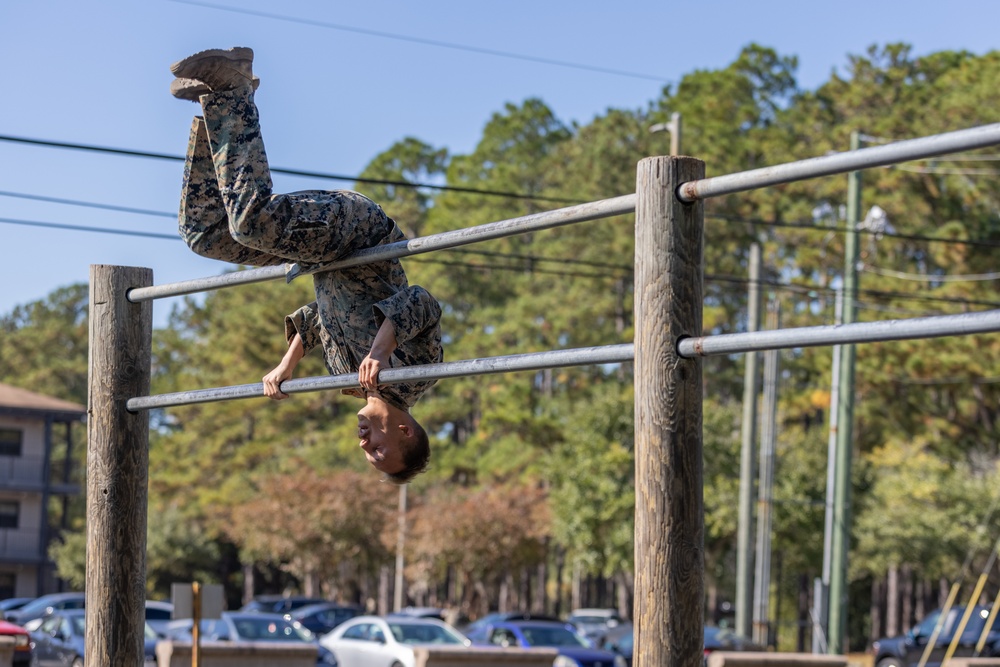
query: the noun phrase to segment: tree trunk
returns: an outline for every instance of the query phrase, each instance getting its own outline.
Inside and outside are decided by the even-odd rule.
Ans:
[[[894,564],[889,567],[887,575],[886,604],[886,620],[885,635],[891,637],[895,636],[899,634],[899,619],[898,615],[899,607],[899,568]]]
[[[875,576],[872,581],[871,591],[870,612],[870,630],[869,643],[881,637],[882,635],[882,602],[884,595],[884,580]]]
[[[914,594],[913,577],[913,573],[910,565],[905,565],[901,567],[901,611],[900,615],[901,623],[900,630],[905,631],[912,627],[915,623],[913,611],[913,598]]]
[[[798,605],[798,620],[797,651],[801,653],[807,651],[807,644],[811,639],[810,606],[810,578],[808,573],[801,573],[799,582]]]

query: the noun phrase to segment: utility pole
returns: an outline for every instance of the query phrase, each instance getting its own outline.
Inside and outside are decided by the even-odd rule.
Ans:
[[[770,607],[772,508],[774,463],[776,444],[777,418],[777,388],[779,376],[779,350],[769,350],[764,353],[764,376],[758,492],[757,533],[757,550],[755,562],[753,640],[763,646],[771,645],[771,638],[769,618]],[[767,330],[777,330],[780,324],[780,303],[772,297],[768,303],[766,325]]]
[[[821,578],[814,587],[813,618],[813,654],[826,652],[829,611],[828,607],[832,553],[832,542],[834,527],[834,508],[833,499],[835,494],[838,427],[841,345],[835,345],[832,350],[828,445],[823,557]],[[834,325],[842,325],[843,289],[836,290]]]
[[[842,346],[841,356],[837,427],[837,435],[829,605],[828,654],[840,654],[844,652],[844,637],[847,624],[847,566],[850,537],[850,501],[853,437],[853,414],[855,387],[854,377],[856,350],[854,343]],[[848,173],[847,211],[847,231],[845,243],[845,265],[843,281],[843,324],[852,324],[855,320],[857,285],[858,229],[861,207],[861,172],[855,171]],[[860,149],[860,132],[856,130],[851,132],[850,147],[852,151]]]
[[[759,353],[750,351],[745,356],[741,451],[737,548],[737,585],[735,607],[735,629],[738,634],[749,638],[752,631],[752,616],[751,607],[753,592],[753,580],[751,573],[753,567],[754,547],[752,541],[754,518],[753,508],[754,494],[756,425],[757,421],[757,399],[759,391]],[[747,315],[747,332],[757,332],[760,325],[760,302],[761,248],[759,243],[753,242],[750,247],[748,262],[749,276]]]

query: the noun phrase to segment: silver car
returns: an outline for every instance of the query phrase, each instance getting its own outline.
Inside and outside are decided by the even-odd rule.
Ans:
[[[386,617],[370,616],[359,616],[346,621],[329,633],[320,638],[320,644],[334,653],[339,664],[352,667],[414,667],[415,661],[413,648],[417,646],[468,646],[472,643],[464,636],[449,625],[436,619],[399,616]]]

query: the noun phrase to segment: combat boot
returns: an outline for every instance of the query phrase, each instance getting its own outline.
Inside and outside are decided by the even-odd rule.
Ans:
[[[213,92],[208,85],[195,79],[183,78],[176,78],[171,83],[170,88],[170,92],[175,98],[197,102],[200,96]],[[260,79],[256,76],[252,76],[252,82],[253,90],[256,91],[260,84]]]
[[[171,72],[180,79],[192,79],[205,85],[213,92],[231,90],[253,80],[252,66],[253,50],[246,47],[234,47],[230,49],[211,49],[197,53],[171,65]]]

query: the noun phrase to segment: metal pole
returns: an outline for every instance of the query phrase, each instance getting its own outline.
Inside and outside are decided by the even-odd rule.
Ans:
[[[234,272],[221,275],[130,290],[128,297],[131,302],[139,302],[270,280],[285,277],[289,281],[298,276],[316,272],[340,269],[440,250],[602,218],[631,213],[635,207],[635,194],[622,196],[465,228],[365,249],[338,261],[310,267],[296,265],[269,267]]]
[[[402,257],[579,222],[629,213],[635,209],[635,194],[628,194],[613,198],[425,237],[365,250],[344,260],[316,267],[271,267],[247,270],[216,276],[131,290],[127,298],[134,302],[177,296],[237,285],[273,280],[284,276],[289,280],[298,275]],[[678,189],[680,199],[686,202],[800,180],[1000,144],[1000,123],[869,148],[859,151],[819,157],[755,170],[683,183]],[[676,135],[680,135],[679,117]]]
[[[852,343],[864,343],[1000,332],[1000,309],[975,313],[848,324],[837,326],[828,325],[811,327],[789,328],[776,331],[764,331],[755,333],[725,334],[696,338],[686,338],[678,343],[679,355],[686,358],[721,355],[786,348],[807,347]]]
[[[831,373],[831,387],[829,413],[829,426],[826,494],[824,524],[824,542],[821,581],[814,606],[817,620],[814,624],[813,653],[825,652],[827,644],[826,639],[828,627],[828,607],[832,549],[835,482],[839,401],[841,345],[835,345],[832,350]],[[842,324],[843,300],[843,291],[839,288],[836,293],[834,321],[836,326]]]
[[[750,351],[745,360],[742,427],[737,547],[737,581],[735,619],[735,631],[746,638],[752,635],[752,619],[751,604],[753,593],[753,579],[750,574],[753,567],[754,549],[752,542],[754,523],[753,500],[754,493],[756,424],[759,386],[758,354]],[[755,242],[750,247],[748,262],[749,276],[747,315],[747,332],[753,333],[759,330],[760,315],[761,245]]]
[[[833,530],[828,621],[828,654],[843,653],[847,622],[848,592],[847,587],[847,567],[850,542],[850,497],[853,438],[854,375],[856,350],[852,343],[842,348],[838,408],[837,452],[835,474]],[[848,174],[847,215],[847,230],[845,246],[843,323],[847,327],[855,321],[855,302],[857,290],[858,226],[861,216],[861,174],[856,171]],[[851,150],[857,150],[860,145],[860,133],[856,130],[851,133]]]
[[[584,365],[594,365],[627,362],[633,359],[633,344],[615,345],[561,350],[413,366],[382,370],[379,375],[380,383],[388,384],[479,375]],[[192,404],[259,397],[264,396],[262,383],[250,384],[136,397],[129,399],[126,405],[132,411]],[[281,384],[281,390],[287,394],[359,387],[357,373],[331,376],[321,376],[287,380]]]
[[[682,359],[796,347],[820,346],[851,342],[860,343],[1000,332],[1000,310],[977,313],[884,321],[838,326],[804,327],[762,332],[684,338],[677,343],[677,353]],[[385,384],[585,365],[620,363],[633,360],[634,344],[613,345],[552,351],[486,358],[384,370],[379,380]],[[128,410],[135,411],[191,404],[260,397],[264,397],[262,383],[257,383],[130,398],[126,403]],[[356,374],[289,379],[280,386],[285,393],[299,393],[359,386]]]
[[[85,664],[112,667],[133,667],[143,663],[148,479],[148,416],[132,414],[125,409],[125,397],[149,392],[151,369],[152,304],[130,304],[124,296],[129,288],[152,284],[152,271],[146,268],[94,265],[90,267],[89,373],[88,386],[87,510]]]
[[[671,156],[677,156],[681,155],[682,137],[682,120],[680,112],[673,112],[671,116]]]
[[[990,146],[1000,144],[1000,123],[856,150],[768,167],[684,183],[677,192],[682,201],[688,202],[817,177],[831,175]]]
[[[635,517],[635,667],[703,667],[704,597],[704,535],[702,409],[702,370],[700,360],[681,360],[675,351],[679,337],[700,333],[702,324],[703,280],[703,205],[683,206],[675,197],[677,184],[704,175],[704,162],[689,157],[660,157],[641,160],[638,165],[635,234]]]

